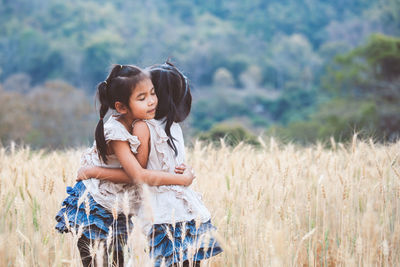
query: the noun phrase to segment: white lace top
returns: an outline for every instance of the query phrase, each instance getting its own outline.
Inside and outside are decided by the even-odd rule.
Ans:
[[[188,221],[195,219],[201,222],[207,222],[211,217],[209,212],[203,203],[200,194],[194,191],[189,187],[173,185],[169,186],[153,186],[143,185],[143,202],[139,212],[139,216],[144,223],[145,231],[150,229],[151,224],[161,224],[165,223],[172,224],[177,222]],[[165,132],[165,123],[158,120],[147,120],[146,122],[150,131],[150,151],[148,160],[147,169],[158,170],[162,170],[167,172],[174,173],[175,166],[179,165],[185,161],[184,141],[181,128],[178,123],[173,123],[171,127],[171,134],[175,139],[174,141],[179,155],[175,156],[173,149],[167,144],[168,138]]]
[[[125,212],[129,210],[129,214],[135,214],[140,204],[140,187],[134,184],[113,183],[105,180],[99,180],[94,178],[83,181],[88,191],[97,203],[98,203],[110,211],[116,210],[119,213]],[[104,125],[104,131],[105,139],[107,143],[113,140],[128,141],[132,152],[136,153],[140,143],[137,137],[130,134],[123,124],[116,120],[116,116],[112,115]],[[107,164],[101,161],[98,155],[96,147],[96,142],[94,142],[93,146],[86,151],[82,156],[81,161],[81,166],[99,166],[109,168],[121,168],[120,162],[114,154],[107,156]]]

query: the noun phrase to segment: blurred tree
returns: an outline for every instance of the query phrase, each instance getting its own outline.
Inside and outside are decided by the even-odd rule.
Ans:
[[[336,43],[338,42],[347,44],[349,47],[353,48],[363,43],[369,35],[380,30],[380,26],[372,21],[365,20],[365,18],[361,17],[355,17],[352,19],[341,21],[334,21],[330,22],[325,29],[326,35],[326,42],[332,42]]]
[[[346,88],[352,87],[350,95],[361,94],[364,98],[369,90],[372,98],[375,90],[393,97],[392,91],[397,91],[396,81],[383,78],[368,79],[365,87],[361,82],[363,76],[376,75],[365,70],[374,68],[367,64],[356,68],[357,61],[366,61],[366,57],[359,56],[347,67],[338,63],[325,71],[326,64],[339,53],[346,54],[372,32],[377,31],[399,36],[399,0],[340,0],[336,1],[318,0],[297,1],[293,0],[244,0],[220,1],[210,0],[185,2],[181,0],[149,0],[139,5],[135,1],[75,0],[68,1],[56,0],[23,0],[9,1],[0,1],[0,80],[6,91],[18,88],[22,92],[31,91],[34,86],[43,88],[45,81],[57,79],[66,81],[75,87],[84,88],[89,95],[94,92],[96,84],[106,76],[108,67],[113,63],[148,65],[161,62],[170,56],[187,75],[202,104],[194,104],[193,115],[197,120],[192,124],[197,130],[210,128],[212,124],[234,118],[245,117],[257,127],[264,127],[274,121],[285,124],[302,118],[313,109],[318,98],[326,97],[327,92],[320,90],[320,76],[330,73],[341,81],[336,81],[331,77],[332,86]],[[388,101],[381,98],[376,104],[381,113],[381,124],[394,128],[395,105],[381,105],[379,101]],[[243,89],[218,88],[213,85],[215,76],[219,69],[230,71],[234,87]],[[221,91],[226,90],[224,97],[202,96],[216,90]],[[24,73],[32,78],[29,83],[21,76],[11,77],[19,73]],[[351,76],[352,70],[358,68],[360,76]],[[354,77],[360,79],[360,83],[350,82]],[[376,68],[394,65],[381,63]],[[260,80],[258,66],[262,72]],[[269,98],[270,92],[276,96]],[[340,97],[349,97],[345,93]]]
[[[234,80],[231,73],[226,69],[224,68],[220,68],[218,69],[217,69],[214,75],[213,81],[213,85],[216,87],[226,88],[233,87],[234,85]]]
[[[10,76],[6,79],[3,85],[5,90],[10,91],[19,92],[17,93],[26,94],[31,88],[31,77],[28,75],[24,73],[18,73]]]
[[[379,121],[376,105],[373,101],[362,101],[354,99],[335,99],[321,105],[316,113],[311,114],[307,121],[296,121],[289,123],[286,127],[276,126],[272,127],[268,130],[268,134],[276,135],[283,140],[290,141],[296,141],[305,144],[319,140],[328,140],[331,136],[340,141],[346,141],[351,139],[354,133],[358,133],[359,138],[379,137],[376,126]]]
[[[266,82],[272,84],[277,88],[282,90],[285,86],[285,84],[291,81],[303,81],[303,83],[298,85],[306,88],[310,87],[322,62],[319,56],[314,52],[312,47],[306,37],[298,34],[296,34],[289,36],[283,36],[285,35],[276,36],[272,43],[268,53],[267,65],[276,74],[271,77],[274,80]]]
[[[321,139],[325,139],[332,136],[340,140],[349,140],[355,132],[359,132],[361,136],[368,137],[372,136],[380,141],[394,141],[400,137],[400,80],[400,39],[377,34],[372,36],[366,44],[356,48],[346,54],[337,57],[324,79],[324,87],[335,96],[334,98],[321,104],[316,112],[310,115],[309,121],[291,123],[285,128],[278,127],[273,130],[277,133],[292,139],[306,141]],[[310,132],[314,133],[306,136]]]
[[[21,93],[15,92],[6,91],[0,86],[0,141],[5,144],[12,140],[20,142],[25,140],[28,132],[32,129],[32,122],[31,124],[32,115],[28,111],[28,104],[26,98]]]
[[[88,101],[82,90],[79,90],[61,81],[52,81],[36,87],[30,92],[27,99],[28,103],[28,111],[31,115],[32,130],[27,137],[27,141],[36,146],[60,147],[61,146],[67,147],[81,144],[92,138],[92,133],[95,123],[91,123],[91,114],[90,110],[91,106]]]
[[[379,0],[378,2],[378,6],[371,10],[370,13],[378,14],[379,21],[382,23],[384,31],[389,34],[400,36],[400,2],[397,0]]]
[[[0,65],[8,67],[4,69],[3,76],[7,77],[17,72],[24,72],[30,75],[34,84],[44,81],[46,78],[50,78],[63,68],[63,60],[60,52],[55,49],[51,48],[49,44],[45,39],[42,33],[37,30],[27,28],[18,31],[8,38],[0,40]]]
[[[262,74],[261,70],[258,66],[254,65],[252,65],[248,67],[246,71],[240,74],[240,80],[243,87],[248,88],[257,88],[261,85],[262,79]]]
[[[96,41],[90,44],[84,49],[84,53],[82,62],[82,66],[83,74],[88,82],[87,85],[90,89],[95,87],[95,85],[102,81],[106,78],[107,74],[107,70],[112,62],[117,62],[117,61],[112,60],[114,54],[115,56],[114,50],[118,49],[118,40],[115,36],[111,41],[105,40],[107,41]]]
[[[325,78],[325,88],[340,95],[351,95],[359,97],[371,97],[380,101],[382,100],[392,102],[400,99],[400,89],[398,85],[400,74],[400,39],[379,34],[376,34],[371,36],[367,44],[359,47],[346,54],[338,56],[334,64],[330,68],[330,73]]]

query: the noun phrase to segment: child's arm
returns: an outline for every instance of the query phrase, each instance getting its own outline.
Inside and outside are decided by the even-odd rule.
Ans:
[[[140,142],[140,146],[137,149],[137,153],[135,156],[139,163],[143,168],[146,168],[150,151],[150,131],[145,121],[139,121],[135,123],[132,131],[132,135],[137,136]]]
[[[109,168],[93,166],[88,167],[82,167],[78,172],[78,181],[83,180],[89,178],[95,178],[104,180],[108,180],[114,183],[130,183],[132,182],[127,173],[123,169]],[[145,122],[139,121],[135,123],[133,128],[132,135],[137,136],[140,142],[140,145],[137,150],[137,154],[134,155],[142,168],[146,168],[148,159],[149,152],[150,148],[149,147],[150,133],[148,127]],[[179,173],[183,174],[183,171]]]
[[[147,125],[144,121],[140,121],[135,124],[133,131],[133,135],[137,136],[142,144],[138,147],[138,152],[135,156],[137,158],[133,160],[134,166],[137,163],[141,165],[139,172],[143,175],[138,177],[134,176],[132,177],[140,178],[132,180],[129,176],[121,160],[121,159],[125,160],[126,156],[124,153],[115,153],[120,161],[124,169],[114,169],[98,167],[89,167],[81,168],[78,173],[78,180],[83,180],[91,177],[108,180],[115,183],[126,183],[137,182],[146,183],[150,185],[168,185],[172,184],[183,185],[190,185],[194,178],[194,174],[191,169],[184,166],[177,167],[176,173],[182,173],[183,175],[170,174],[165,172],[153,171],[143,169],[147,164],[150,147],[150,133]],[[122,141],[113,141],[110,143],[114,152],[120,149],[125,150],[124,146],[116,145],[115,142],[126,143]],[[132,168],[131,164],[127,163],[126,167],[130,170],[132,175],[136,167]],[[133,156],[129,148],[129,157]]]
[[[130,178],[130,182],[145,183],[153,186],[166,185],[190,185],[194,178],[194,174],[192,173],[190,167],[186,169],[183,174],[174,174],[166,172],[161,171],[149,170],[142,168],[137,160],[133,154],[132,154],[128,143],[124,141],[111,141],[111,145],[115,154],[120,162],[124,170]]]
[[[108,180],[114,183],[131,183],[132,181],[124,170],[119,168],[108,168],[96,166],[84,166],[86,167],[82,167],[78,170],[77,177],[76,181],[80,181],[92,178],[94,178],[102,180]]]
[[[96,166],[87,166],[85,167],[81,167],[78,171],[77,177],[76,181],[87,180],[85,179],[96,178],[102,180],[108,180],[115,183],[132,183],[132,181],[129,177],[127,173],[122,169],[112,168],[108,168]],[[181,164],[175,168],[175,173],[180,174],[183,179],[182,175],[187,170],[191,171],[191,168],[183,164]]]

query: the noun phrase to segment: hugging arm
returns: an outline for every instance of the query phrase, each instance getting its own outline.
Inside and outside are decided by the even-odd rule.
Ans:
[[[164,185],[190,185],[194,177],[189,167],[179,173],[183,174],[174,174],[166,172],[152,170],[148,170],[144,168],[147,164],[149,152],[149,148],[150,132],[145,122],[140,121],[135,124],[133,134],[137,136],[141,142],[136,157],[133,154],[127,141],[112,141],[109,143],[111,147],[124,169],[114,169],[98,167],[89,167],[81,168],[78,173],[78,180],[82,180],[93,177],[95,178],[108,180],[115,183],[145,183],[153,186]]]
[[[174,174],[166,172],[152,170],[148,170],[141,167],[139,163],[131,152],[128,142],[118,141],[112,141],[111,144],[113,148],[114,152],[119,160],[124,170],[127,174],[131,180],[131,182],[144,183],[155,186],[164,185],[190,185],[193,179],[193,175],[188,171],[182,175],[178,174]]]

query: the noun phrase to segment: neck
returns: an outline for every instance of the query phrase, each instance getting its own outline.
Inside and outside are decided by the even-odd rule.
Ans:
[[[129,132],[131,133],[132,131],[132,124],[134,120],[130,118],[128,118],[128,116],[121,114],[123,115],[119,115],[117,118],[118,121],[123,124],[128,131]]]

